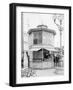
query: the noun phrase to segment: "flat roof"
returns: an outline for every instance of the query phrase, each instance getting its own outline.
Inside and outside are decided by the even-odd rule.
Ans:
[[[50,29],[45,25],[39,25],[35,28],[33,28],[28,31],[28,35],[29,34],[33,32],[43,31],[51,33],[53,33],[55,36],[56,34],[55,30]]]

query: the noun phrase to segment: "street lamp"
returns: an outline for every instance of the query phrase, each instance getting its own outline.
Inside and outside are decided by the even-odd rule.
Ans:
[[[60,62],[61,60],[60,65],[63,66],[62,53],[62,35],[63,27],[63,23],[64,15],[63,14],[59,14],[58,16],[58,14],[54,14],[53,17],[54,22],[58,28],[58,29],[60,32],[60,57],[61,55]],[[62,71],[56,70],[57,73],[60,72]]]
[[[62,22],[63,24],[64,15],[62,14],[59,15],[55,14],[54,13],[53,18],[54,22],[58,28],[60,32],[60,51],[62,48],[62,33],[63,29]]]

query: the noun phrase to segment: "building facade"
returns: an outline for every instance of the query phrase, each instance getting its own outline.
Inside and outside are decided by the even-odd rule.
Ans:
[[[53,52],[57,51],[56,50],[54,46],[54,40],[56,33],[54,30],[48,29],[49,28],[45,25],[38,25],[37,27],[29,30],[28,32],[29,38],[28,36],[29,54],[30,60],[29,64],[30,62],[30,67],[33,68],[39,68],[37,69],[41,68],[39,69],[46,68],[52,68],[54,66],[53,57]]]

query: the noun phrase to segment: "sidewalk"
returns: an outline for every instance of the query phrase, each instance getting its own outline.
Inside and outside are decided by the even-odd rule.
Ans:
[[[42,70],[34,70],[35,74],[36,74],[36,76],[40,77],[39,76],[55,76],[55,75],[60,75],[60,74],[57,73],[57,70],[54,67],[53,69],[44,69],[44,70],[42,69]],[[62,75],[62,74],[61,75]]]
[[[64,69],[60,67],[55,67],[51,68],[41,69],[33,69],[29,68],[22,70],[22,77],[26,76],[27,77],[36,77],[49,76],[53,76],[64,75]]]

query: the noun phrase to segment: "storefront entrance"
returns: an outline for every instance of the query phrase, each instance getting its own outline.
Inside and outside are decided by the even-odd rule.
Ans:
[[[40,61],[45,61],[50,59],[48,58],[52,58],[51,57],[50,51],[49,51],[45,49],[41,49],[37,51],[33,51],[33,62]]]
[[[33,63],[32,65],[34,69],[35,68],[43,68],[41,69],[45,68],[49,68],[53,67],[54,63],[53,62],[52,53],[51,55],[50,51],[47,50],[43,48],[44,49],[41,49],[37,51],[33,51],[33,61],[32,59]]]

